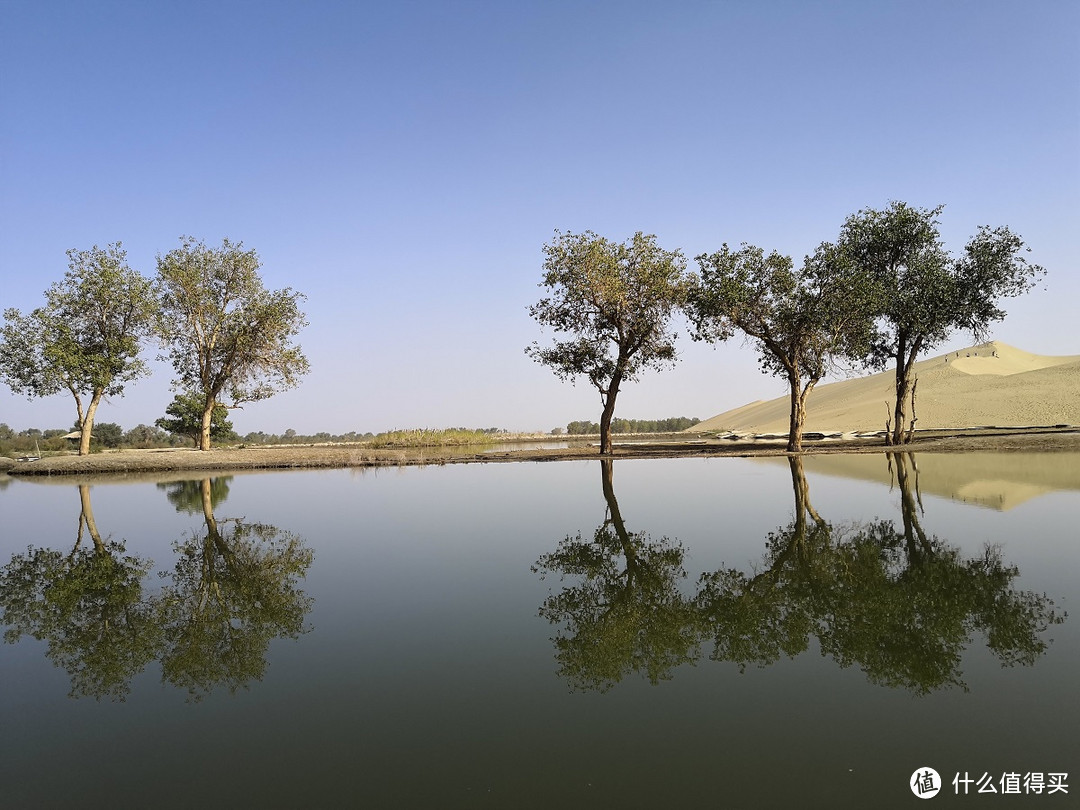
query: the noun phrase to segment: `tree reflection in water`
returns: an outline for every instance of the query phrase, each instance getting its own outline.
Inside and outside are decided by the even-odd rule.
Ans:
[[[204,503],[204,492],[205,480],[182,480],[169,482],[157,483],[157,488],[164,491],[167,499],[175,508],[177,512],[192,514],[205,514]],[[227,498],[233,476],[227,475],[208,479],[209,483],[211,512]]]
[[[626,529],[614,492],[612,459],[601,460],[602,486],[608,515],[589,541],[579,534],[566,537],[553,553],[542,556],[532,569],[542,576],[558,573],[560,580],[571,575],[580,582],[548,597],[538,613],[563,629],[554,640],[561,672],[573,689],[605,691],[631,672],[642,672],[654,683],[671,677],[671,670],[696,658],[698,645],[694,603],[680,592],[679,583],[686,578],[683,547],[665,537],[655,541],[645,532],[631,533]]]
[[[103,540],[94,519],[88,485],[78,486],[81,505],[75,545],[69,553],[42,547],[29,547],[26,554],[16,554],[0,572],[0,621],[8,626],[3,639],[8,643],[18,642],[24,634],[47,643],[47,658],[71,674],[71,697],[92,696],[123,700],[129,692],[130,680],[155,658],[161,642],[161,629],[155,618],[155,604],[144,592],[143,581],[153,562],[126,554],[123,541]],[[83,546],[84,530],[91,540],[90,547]]]
[[[304,632],[304,619],[314,601],[296,586],[312,562],[313,555],[299,537],[272,526],[235,519],[218,521],[213,512],[215,489],[210,479],[202,480],[198,492],[207,530],[173,545],[179,557],[169,583],[164,588],[159,601],[159,620],[169,641],[161,657],[163,680],[186,689],[197,700],[221,683],[232,691],[264,675],[268,643],[275,638],[294,638]]]
[[[102,540],[90,506],[89,486],[79,486],[81,509],[75,547],[69,555],[47,548],[30,548],[0,570],[0,621],[10,626],[4,640],[13,644],[25,634],[47,642],[49,659],[69,672],[72,679],[71,695],[122,700],[130,691],[130,680],[153,660],[160,660],[163,680],[185,689],[197,701],[220,685],[232,692],[265,674],[268,643],[275,638],[294,638],[305,631],[304,620],[313,602],[298,586],[314,556],[299,537],[269,525],[237,519],[218,520],[213,508],[228,495],[228,478],[162,485],[178,511],[202,512],[207,529],[174,544],[178,557],[174,570],[160,575],[168,581],[157,595],[147,596],[142,582],[153,565],[151,561],[124,555],[124,543]],[[82,548],[84,526],[94,547]]]
[[[564,631],[555,639],[560,670],[574,688],[606,689],[635,670],[654,682],[669,677],[676,666],[698,659],[700,645],[712,640],[711,660],[763,666],[807,650],[814,636],[822,652],[843,667],[858,665],[871,682],[923,694],[952,686],[966,689],[960,666],[963,653],[978,632],[1003,665],[1032,665],[1047,650],[1046,630],[1064,620],[1047,596],[1013,588],[1019,569],[1003,562],[1000,549],[988,546],[972,559],[922,528],[916,466],[911,453],[892,456],[901,495],[901,528],[886,519],[838,526],[823,519],[813,507],[800,457],[789,457],[795,505],[793,522],[769,534],[762,563],[751,573],[728,567],[701,576],[695,598],[684,599],[677,583],[685,577],[683,547],[672,540],[651,541],[646,534],[627,534],[614,498],[610,461],[604,462],[603,484],[609,515],[591,543],[570,536],[535,565],[536,571],[580,578],[580,583],[548,597],[539,613]]]

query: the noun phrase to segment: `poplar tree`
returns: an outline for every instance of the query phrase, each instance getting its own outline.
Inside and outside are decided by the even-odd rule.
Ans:
[[[16,392],[34,399],[68,391],[75,401],[80,438],[79,455],[89,454],[93,424],[98,407],[103,397],[122,395],[127,384],[149,373],[139,353],[151,332],[154,306],[152,283],[130,268],[120,242],[102,248],[95,246],[86,251],[68,250],[69,268],[63,279],[51,285],[45,293],[45,304],[26,315],[14,308],[4,311],[5,324],[0,331],[0,377]]]

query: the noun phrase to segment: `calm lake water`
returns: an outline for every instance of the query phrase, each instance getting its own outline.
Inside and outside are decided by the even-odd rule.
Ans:
[[[1067,807],[1080,795],[1080,648],[1077,454],[806,458],[806,460],[696,459],[438,466],[367,471],[307,471],[124,482],[0,479],[0,683],[3,807],[373,807],[400,808],[483,807],[901,807],[916,802],[909,784],[916,769],[934,767],[946,783],[936,802],[955,805],[953,775],[990,776],[999,796],[978,795],[973,781],[967,804]],[[1068,793],[1000,797],[1009,773],[1067,774]]]

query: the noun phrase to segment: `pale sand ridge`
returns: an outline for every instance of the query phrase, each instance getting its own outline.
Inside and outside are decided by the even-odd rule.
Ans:
[[[918,382],[916,409],[919,429],[956,428],[985,425],[1012,426],[1080,424],[1080,356],[1036,356],[995,340],[923,360],[914,364]],[[875,431],[884,429],[886,417],[892,415],[894,373],[892,369],[868,376],[821,385],[808,396],[806,430],[813,432]],[[785,395],[772,400],[745,405],[696,424],[690,431],[732,431],[742,433],[787,433],[790,399]]]
[[[1076,452],[1044,453],[1015,452],[921,453],[917,451],[909,455],[914,480],[921,494],[936,496],[1002,511],[1006,511],[1037,497],[1057,491],[1080,491],[1080,457]],[[807,456],[803,461],[805,472],[896,485],[895,461],[881,455],[836,454]],[[786,458],[762,458],[755,461],[764,464],[786,464]]]

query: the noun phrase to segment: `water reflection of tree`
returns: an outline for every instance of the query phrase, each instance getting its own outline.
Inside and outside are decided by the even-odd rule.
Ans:
[[[173,545],[180,558],[161,596],[159,618],[169,643],[162,656],[163,679],[186,689],[197,700],[221,683],[233,691],[252,680],[260,680],[266,668],[265,652],[272,638],[298,637],[304,630],[304,619],[314,601],[296,586],[311,564],[313,555],[298,536],[269,525],[236,519],[218,521],[213,512],[215,488],[210,478],[199,483],[199,496],[207,530]],[[215,491],[223,498],[222,487]]]
[[[769,664],[786,655],[792,657],[806,649],[815,623],[812,608],[815,585],[828,577],[823,571],[824,551],[832,542],[832,527],[821,518],[811,504],[800,457],[791,456],[790,461],[795,499],[794,521],[787,527],[770,533],[766,541],[767,552],[761,571],[751,576],[737,569],[723,569],[701,576],[697,600],[705,632],[714,635],[713,660],[735,661],[743,667],[750,663]]]
[[[653,683],[669,678],[674,667],[696,659],[695,605],[680,592],[679,582],[687,577],[683,568],[684,548],[665,537],[654,541],[646,532],[628,532],[614,494],[612,459],[601,460],[602,486],[608,515],[590,540],[568,534],[553,553],[543,555],[533,567],[534,572],[577,578],[579,582],[547,597],[539,614],[563,629],[554,640],[561,674],[575,688],[605,691],[631,672],[642,672]]]
[[[130,680],[155,658],[161,639],[161,628],[155,620],[154,601],[146,596],[142,584],[152,562],[125,554],[125,543],[102,539],[92,512],[89,487],[82,484],[79,488],[81,507],[75,545],[69,554],[43,547],[29,547],[26,554],[16,554],[0,573],[0,621],[9,626],[4,641],[14,644],[25,634],[48,643],[47,658],[70,673],[72,681],[71,695],[123,699],[129,691]],[[83,545],[84,532],[91,540],[90,548]]]
[[[838,528],[822,520],[812,508],[800,458],[790,458],[796,509],[794,522],[768,536],[768,550],[759,571],[751,576],[729,568],[702,577],[698,603],[714,638],[713,659],[764,665],[806,649],[811,635],[816,636],[822,651],[843,666],[858,665],[873,683],[906,688],[921,695],[950,685],[965,687],[960,669],[961,656],[977,631],[985,634],[989,648],[1004,665],[1033,664],[1048,646],[1042,635],[1051,624],[1063,622],[1048,597],[1012,588],[1019,569],[1004,563],[999,549],[987,546],[981,555],[968,559],[940,538],[928,536],[921,525],[915,465],[910,453],[895,455],[901,498],[902,528],[884,519]]]
[[[163,680],[187,690],[197,700],[222,684],[232,691],[264,675],[267,650],[270,640],[300,635],[313,600],[298,587],[314,556],[299,537],[269,525],[237,519],[217,520],[213,506],[227,494],[227,481],[206,480],[169,487],[170,502],[186,512],[194,505],[203,513],[206,529],[174,544],[179,559],[159,594],[147,596],[142,583],[153,562],[124,554],[124,543],[102,539],[93,516],[88,487],[80,486],[81,509],[75,548],[68,554],[48,548],[29,548],[0,570],[0,620],[9,626],[4,639],[12,644],[26,634],[48,643],[48,658],[68,671],[72,679],[71,696],[125,698],[131,679],[152,660],[160,659]],[[84,530],[93,547],[83,548]]]
[[[204,512],[204,501],[203,492],[205,480],[182,480],[177,481],[157,483],[157,488],[165,491],[166,497],[179,513],[198,514]],[[219,476],[209,479],[211,511],[223,502],[227,498],[233,476]]]

